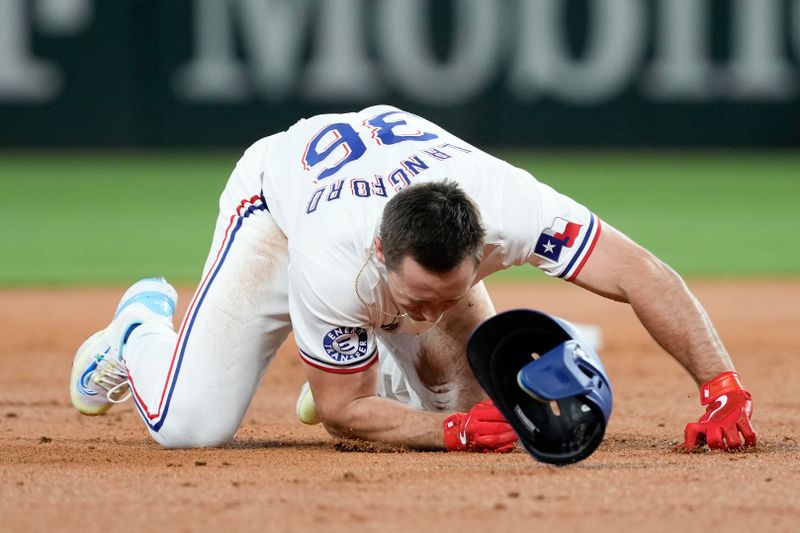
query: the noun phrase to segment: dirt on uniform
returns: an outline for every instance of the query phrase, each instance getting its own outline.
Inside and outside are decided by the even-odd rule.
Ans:
[[[614,303],[564,283],[489,284],[497,309],[532,307],[602,328],[603,345],[600,353],[611,378],[615,404],[605,440],[595,455],[579,464],[560,468],[538,463],[520,449],[508,455],[416,452],[378,445],[335,441],[319,426],[305,426],[296,420],[293,407],[303,379],[302,364],[290,339],[267,373],[235,440],[222,449],[166,450],[151,441],[131,402],[114,407],[105,417],[84,417],[71,407],[67,381],[74,350],[87,336],[107,323],[124,288],[54,289],[2,289],[0,297],[0,531],[113,531],[132,530],[231,531],[551,531],[674,531],[691,526],[692,530],[795,531],[800,520],[800,372],[798,365],[800,324],[800,280],[690,281],[690,286],[704,303],[754,399],[754,421],[759,441],[756,450],[734,453],[719,452],[679,453],[672,451],[686,425],[702,413],[695,384],[677,363],[655,344],[626,305]],[[184,310],[192,291],[180,290]]]

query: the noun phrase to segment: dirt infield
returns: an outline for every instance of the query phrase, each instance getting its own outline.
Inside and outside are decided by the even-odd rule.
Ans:
[[[756,451],[682,454],[671,451],[686,422],[701,415],[696,387],[682,369],[649,338],[627,306],[607,301],[562,283],[490,285],[498,310],[523,306],[536,307],[575,321],[601,325],[604,341],[601,353],[611,378],[616,403],[605,441],[592,458],[562,469],[539,464],[521,450],[507,455],[424,453],[335,442],[319,427],[304,426],[294,418],[294,401],[303,379],[301,363],[292,346],[284,346],[260,388],[235,441],[223,449],[165,450],[151,442],[131,403],[118,406],[101,418],[82,417],[70,405],[67,379],[74,350],[86,336],[109,320],[121,289],[1,290],[0,302],[0,531],[88,530],[361,531],[617,531],[634,526],[639,531],[672,531],[689,525],[698,530],[795,531],[800,520],[800,368],[798,364],[800,312],[800,281],[690,282],[709,311],[755,399],[754,421],[760,440]],[[180,291],[184,306],[191,293]]]

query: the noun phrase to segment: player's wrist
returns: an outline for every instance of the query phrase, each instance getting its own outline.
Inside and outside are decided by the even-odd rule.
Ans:
[[[447,451],[463,451],[467,449],[467,438],[465,430],[465,423],[466,413],[453,413],[445,418],[443,422],[443,438],[444,446]]]
[[[733,371],[727,371],[721,373],[707,381],[700,386],[700,399],[701,405],[707,405],[716,399],[725,394],[738,391],[746,392],[742,384],[741,379],[737,372]]]

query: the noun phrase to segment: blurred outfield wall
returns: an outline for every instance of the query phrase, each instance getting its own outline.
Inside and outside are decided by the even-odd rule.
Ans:
[[[41,146],[86,146],[245,145],[308,115],[388,102],[422,114],[476,144],[511,146],[800,146],[800,0],[84,0],[0,0],[0,147]]]

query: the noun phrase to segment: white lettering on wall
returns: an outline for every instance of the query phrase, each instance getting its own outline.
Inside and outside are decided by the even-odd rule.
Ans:
[[[428,104],[451,105],[461,104],[473,98],[485,89],[499,65],[499,48],[502,30],[501,19],[502,12],[497,3],[484,0],[457,0],[454,4],[453,41],[450,46],[449,57],[444,61],[439,61],[435,58],[427,30],[431,26],[425,15],[427,2],[423,0],[380,0],[377,5],[377,48],[391,86],[414,99]]]
[[[517,19],[521,31],[509,80],[512,91],[520,98],[526,99],[543,94],[558,100],[586,104],[604,101],[616,95],[629,84],[640,64],[644,50],[645,16],[642,4],[639,0],[599,0],[591,3],[591,21],[586,48],[581,58],[572,57],[567,49],[565,32],[567,26],[565,18],[566,0],[526,0],[521,3],[522,10]]]
[[[712,4],[710,0],[659,0],[657,5],[656,54],[653,62],[643,79],[643,89],[646,96],[664,100],[707,100],[724,96],[733,100],[750,100],[789,99],[795,94],[794,72],[782,48],[785,36],[782,20],[784,16],[781,0],[731,0],[731,55],[726,64],[719,65],[712,62],[710,49]]]
[[[366,45],[367,39],[365,32],[365,12],[362,5],[362,0],[320,0],[317,16],[318,21],[315,37],[315,45],[300,90],[301,94],[311,100],[335,100],[342,101],[374,98],[383,91],[376,66],[369,59]]]
[[[61,89],[63,82],[63,75],[54,63],[35,57],[31,49],[31,39],[34,23],[46,34],[60,36],[73,34],[84,30],[88,24],[91,17],[91,6],[88,0],[40,0],[34,4],[25,0],[0,0],[0,100],[36,103],[42,103],[54,99]]]
[[[296,87],[301,65],[300,55],[307,28],[308,0],[195,0],[195,55],[189,64],[178,72],[175,82],[176,91],[187,99],[197,101],[210,101],[243,100],[255,88],[260,96],[267,100],[284,100]],[[241,40],[247,59],[246,65],[237,58],[234,35],[237,27],[241,27]]]
[[[731,95],[737,99],[780,99],[792,96],[795,91],[794,74],[787,59],[783,54],[784,32],[780,31],[784,17],[781,0],[734,0],[733,19],[733,51],[729,66],[729,74]],[[795,25],[795,31],[800,31],[800,26]]]
[[[707,98],[709,94],[712,67],[709,48],[710,0],[660,0],[657,5],[655,36],[655,57],[643,80],[645,94],[657,99],[670,100],[695,100]]]
[[[574,105],[598,105],[632,90],[648,101],[785,101],[797,97],[800,48],[800,0],[725,0],[730,26],[725,32],[727,56],[712,57],[711,44],[719,39],[718,0],[594,0],[585,2],[589,13],[584,48],[575,54],[568,47],[567,0],[452,0],[453,21],[430,20],[432,0],[194,0],[192,7],[192,56],[176,69],[172,81],[177,98],[194,103],[239,102],[255,99],[267,101],[374,102],[389,94],[432,105],[462,105],[482,96],[491,84],[501,83],[515,101],[555,100]],[[0,101],[41,104],[57,98],[70,78],[56,60],[34,54],[34,37],[61,38],[85,31],[93,16],[92,0],[0,0]],[[443,59],[434,52],[434,31],[446,24],[453,35]],[[651,47],[653,58],[645,60]]]
[[[428,20],[429,0],[376,0],[367,11],[365,0],[195,0],[195,56],[177,78],[178,94],[193,101],[242,101],[256,93],[267,101],[284,101],[297,95],[307,101],[374,101],[390,90],[422,103],[457,106],[477,97],[496,77],[500,68],[507,68],[507,88],[520,101],[548,98],[581,105],[605,103],[633,86],[647,99],[674,101],[721,99],[742,100],[787,99],[793,97],[795,71],[782,48],[785,36],[782,21],[785,15],[782,0],[729,0],[732,14],[730,57],[721,65],[711,61],[712,0],[655,0],[655,25],[650,27],[642,0],[597,0],[588,3],[590,20],[584,51],[575,58],[566,45],[566,0],[518,0],[514,3],[479,0],[454,1],[453,39],[446,60],[436,59],[428,32],[437,22]],[[654,56],[649,66],[642,63],[651,35],[654,41]],[[312,42],[311,57],[303,67],[302,46]],[[236,56],[236,31],[240,32],[244,58]]]

